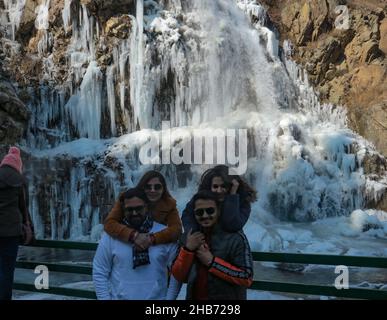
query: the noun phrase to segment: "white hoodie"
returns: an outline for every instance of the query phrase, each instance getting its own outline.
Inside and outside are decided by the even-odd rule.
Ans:
[[[178,295],[181,285],[171,276],[170,286],[167,288],[167,270],[171,265],[177,254],[178,247],[176,243],[170,243],[150,246],[148,250],[149,252],[150,264],[139,266],[133,269],[132,245],[113,238],[104,232],[96,252],[93,263],[93,279],[97,297],[100,300],[174,300]],[[165,226],[154,222],[151,232],[155,233],[165,228]]]

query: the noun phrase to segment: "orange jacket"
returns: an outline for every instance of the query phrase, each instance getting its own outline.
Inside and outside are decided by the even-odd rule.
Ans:
[[[181,234],[182,230],[182,224],[176,205],[175,199],[171,198],[165,198],[167,199],[162,199],[157,203],[152,211],[153,219],[157,222],[167,226],[168,227],[154,234],[155,240],[155,244],[167,243],[176,241]],[[128,227],[122,224],[123,214],[120,201],[118,199],[114,206],[104,221],[104,230],[111,236],[117,238],[122,241],[128,242],[131,233],[134,229]]]
[[[252,275],[247,271],[242,268],[233,265],[229,263],[218,257],[214,257],[214,258],[209,267],[207,267],[209,273],[211,273],[219,278],[232,284],[246,287],[250,287],[252,283]],[[180,250],[178,255],[173,264],[172,269],[172,273],[178,281],[187,283],[189,274],[191,270],[192,266],[195,262],[196,258],[194,252],[189,251],[183,247]]]

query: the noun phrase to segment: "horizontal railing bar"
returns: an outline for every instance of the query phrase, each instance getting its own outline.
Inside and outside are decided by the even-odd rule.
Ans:
[[[362,299],[383,300],[387,299],[387,290],[364,289],[362,288],[337,289],[333,286],[311,285],[292,283],[288,283],[265,281],[254,281],[250,289],[268,291],[282,292],[300,294],[306,294],[322,296],[330,296],[356,299]]]
[[[257,290],[270,291],[300,294],[306,294],[322,296],[330,296],[348,298],[383,300],[387,299],[387,291],[357,288],[343,289],[339,290],[334,287],[329,286],[311,285],[263,281],[254,281],[254,282],[250,289]],[[76,297],[91,299],[96,299],[96,295],[95,292],[85,290],[68,288],[55,287],[51,287],[48,289],[44,289],[38,290],[34,285],[21,283],[14,283],[13,288],[17,290],[42,293],[47,294],[53,294],[65,296]]]
[[[254,261],[282,262],[289,263],[319,264],[322,265],[341,265],[363,267],[383,268],[387,268],[387,258],[381,257],[350,256],[338,255],[312,254],[267,252],[252,252]],[[45,240],[36,240],[32,246],[39,247],[87,250],[97,250],[97,243],[67,241]]]
[[[71,265],[60,264],[52,263],[41,262],[25,261],[18,261],[16,262],[16,266],[17,268],[28,269],[34,269],[39,265],[43,265],[47,267],[49,271],[57,272],[72,273],[81,274],[92,275],[92,267],[87,266]]]
[[[252,252],[253,260],[257,261],[278,262],[291,263],[316,264],[323,265],[340,265],[362,267],[383,268],[387,268],[387,258],[381,257],[373,257],[353,256],[333,255],[311,254],[289,253],[258,252]]]
[[[38,290],[34,285],[22,283],[14,283],[13,285],[13,289],[18,290],[31,292],[35,292],[47,294],[52,294],[66,296],[83,298],[92,299],[96,299],[96,295],[95,292],[86,290],[77,289],[69,288],[55,287],[51,287],[48,289],[44,289]]]
[[[37,247],[55,248],[66,249],[88,250],[96,250],[99,243],[81,242],[68,241],[46,240],[37,240],[32,244],[28,246]]]

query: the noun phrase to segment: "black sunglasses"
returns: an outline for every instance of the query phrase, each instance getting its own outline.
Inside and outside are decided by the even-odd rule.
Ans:
[[[162,184],[146,184],[144,188],[146,190],[152,190],[152,189],[156,191],[158,191],[162,189],[163,188]]]
[[[134,212],[140,213],[144,210],[145,206],[138,206],[134,207],[127,207],[126,206],[125,211],[129,213],[136,211]]]
[[[216,209],[217,208],[211,207],[207,208],[202,208],[194,210],[195,215],[199,217],[203,216],[206,211],[207,215],[213,215],[215,213]]]

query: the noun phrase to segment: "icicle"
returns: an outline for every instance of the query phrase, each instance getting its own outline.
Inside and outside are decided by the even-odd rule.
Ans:
[[[70,205],[71,215],[71,219],[70,232],[72,239],[79,239],[82,235],[82,225],[79,220],[80,216],[80,210],[83,203],[86,199],[85,188],[83,179],[85,178],[85,173],[83,169],[77,168],[73,168],[71,171],[70,183],[71,183],[68,196],[70,197],[67,200]]]
[[[64,3],[64,7],[62,12],[62,16],[64,28],[65,32],[67,33],[69,28],[71,27],[71,6],[72,0],[65,0]]]
[[[44,0],[42,4],[38,6],[35,10],[35,12],[37,15],[35,22],[35,27],[40,35],[40,38],[38,44],[38,52],[41,57],[46,53],[48,49],[52,44],[52,38],[51,34],[47,31],[49,27],[49,14],[50,0]]]
[[[72,25],[72,36],[71,43],[67,50],[67,52],[70,58],[70,67],[73,71],[69,74],[72,74],[74,78],[69,80],[74,83],[78,83],[82,78],[85,71],[83,66],[89,62],[95,60],[94,28],[95,28],[94,18],[91,16],[89,17],[88,11],[86,6],[82,4],[79,10],[78,15],[78,24],[74,23]]]
[[[3,13],[1,13],[0,20],[1,25],[6,26],[7,33],[10,39],[14,41],[15,39],[16,32],[19,26],[21,17],[24,9],[26,0],[3,0],[4,4],[4,9],[5,9]]]
[[[87,137],[93,139],[99,139],[100,137],[101,116],[102,106],[102,99],[101,95],[102,91],[102,74],[96,62],[92,61],[89,65],[77,94],[72,96],[64,107],[69,110],[69,114],[73,123],[76,127],[81,138],[82,137]]]
[[[143,0],[137,0],[136,13],[136,21],[135,26],[132,31],[131,49],[132,47],[130,63],[132,69],[130,82],[131,92],[131,104],[134,109],[134,127],[138,123],[141,128],[147,128],[147,121],[148,115],[144,107],[143,96],[142,98],[143,90],[144,56],[144,5]]]
[[[115,85],[114,87],[115,79],[115,66],[109,66],[107,70],[106,81],[107,87],[107,91],[108,103],[110,114],[110,122],[111,132],[114,137],[117,133],[116,129],[115,114]]]
[[[91,60],[95,60],[95,56],[94,35],[94,19],[92,16],[88,17],[88,11],[85,4],[82,4],[81,8],[83,16],[83,24],[80,25],[84,28],[81,32],[82,40],[83,44],[83,48],[87,48]]]

